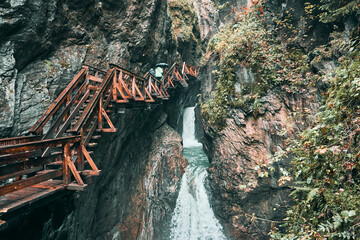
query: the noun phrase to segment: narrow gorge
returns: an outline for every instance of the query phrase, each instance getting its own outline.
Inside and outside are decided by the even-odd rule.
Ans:
[[[352,0],[48,0],[0,0],[0,240],[36,239],[95,239],[211,239],[215,240],[312,239],[360,239],[359,155],[360,71],[360,0]],[[61,190],[49,196],[29,200],[19,190],[40,188],[55,192],[55,187],[36,182],[27,187],[22,184],[55,173],[48,181],[61,184]],[[15,207],[9,203],[17,198],[20,203]],[[28,147],[47,143],[42,148]]]

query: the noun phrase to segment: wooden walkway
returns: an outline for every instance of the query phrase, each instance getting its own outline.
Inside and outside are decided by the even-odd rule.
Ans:
[[[98,176],[100,172],[87,148],[96,146],[98,140],[101,136],[101,132],[115,133],[117,130],[107,114],[115,104],[124,107],[146,107],[150,104],[158,104],[170,98],[169,90],[178,86],[188,87],[188,81],[197,78],[197,69],[185,63],[179,64],[175,62],[166,72],[160,81],[149,73],[140,76],[114,64],[110,64],[110,69],[106,71],[87,65],[83,66],[79,72],[29,131],[27,136],[12,138],[0,139],[0,229],[6,227],[6,222],[1,219],[8,214],[38,201],[49,197],[63,190],[83,190],[86,186],[83,180],[84,176]]]

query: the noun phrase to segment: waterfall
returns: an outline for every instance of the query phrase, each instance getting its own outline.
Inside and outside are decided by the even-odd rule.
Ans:
[[[185,148],[188,147],[195,147],[202,146],[202,144],[196,140],[195,135],[195,110],[194,112],[195,107],[189,107],[184,110],[183,124],[183,137],[182,135],[183,141],[183,145]]]
[[[195,239],[217,240],[226,239],[222,231],[222,227],[219,222],[215,217],[213,210],[211,208],[206,190],[204,184],[207,174],[206,170],[209,165],[207,157],[202,149],[202,144],[195,139],[195,116],[194,107],[190,107],[185,109],[184,115],[183,128],[184,155],[189,162],[189,166],[187,167],[182,179],[180,190],[171,222],[171,231],[170,238],[179,240],[188,239],[190,240]]]

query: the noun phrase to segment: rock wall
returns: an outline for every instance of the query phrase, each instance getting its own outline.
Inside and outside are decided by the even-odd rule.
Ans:
[[[166,123],[167,116],[160,108],[152,110],[127,110],[125,114],[114,113],[112,117],[118,130],[118,134],[104,133],[99,141],[94,153],[93,159],[102,171],[100,176],[86,180],[89,185],[84,192],[68,192],[68,195],[39,208],[35,208],[23,215],[16,221],[11,223],[8,230],[1,233],[2,239],[166,239],[167,233],[163,231],[170,222],[172,212],[174,208],[181,178],[188,163],[182,155],[181,137],[170,127]],[[21,233],[17,230],[21,228]]]
[[[316,105],[306,96],[287,96],[277,92],[270,92],[260,100],[262,105],[259,110],[259,116],[255,118],[252,113],[243,111],[239,109],[233,109],[227,121],[227,126],[221,132],[215,133],[207,131],[205,135],[205,149],[211,161],[208,180],[212,194],[213,206],[218,216],[222,221],[230,239],[267,239],[271,226],[281,220],[290,203],[288,195],[291,191],[287,184],[279,184],[278,180],[282,174],[281,169],[287,167],[289,162],[275,162],[273,171],[269,168],[272,154],[286,148],[286,140],[292,135],[282,135],[283,129],[301,129],[305,126],[305,122],[291,120],[291,113],[298,111],[315,111]]]
[[[0,137],[21,135],[27,131],[72,78],[84,63],[107,69],[109,63],[116,63],[139,72],[145,72],[159,62],[170,62],[178,55],[171,38],[170,29],[171,23],[167,13],[167,0],[135,1],[117,1],[107,0],[103,1],[91,0],[63,1],[23,0],[15,1],[5,0],[0,2],[0,91],[1,95],[0,102]]]
[[[119,1],[107,0],[103,1],[91,0],[62,1],[24,0],[18,1],[0,0],[0,137],[14,136],[23,134],[30,128],[78,71],[83,63],[106,69],[109,63],[116,63],[137,72],[144,72],[159,62],[172,62],[180,58],[171,36],[171,23],[168,13],[166,0],[137,1],[133,0]],[[102,173],[100,177],[86,180],[90,183],[85,192],[69,192],[57,200],[25,211],[11,222],[9,229],[1,233],[1,239],[167,239],[167,233],[160,230],[165,229],[175,204],[179,181],[187,163],[181,155],[182,149],[180,136],[166,122],[175,127],[180,121],[175,115],[190,101],[181,100],[185,94],[179,93],[176,107],[167,106],[148,109],[126,110],[126,114],[122,114],[122,109],[116,109],[111,117],[118,130],[117,134],[103,134],[96,149],[93,157]]]
[[[212,205],[217,216],[223,224],[227,235],[229,239],[269,239],[268,234],[272,226],[280,223],[285,216],[285,212],[291,204],[289,196],[291,186],[283,183],[280,178],[289,164],[291,156],[287,160],[273,163],[271,156],[286,148],[288,141],[295,136],[294,132],[304,129],[308,123],[304,116],[316,113],[321,100],[320,94],[327,88],[327,82],[318,82],[313,86],[309,87],[304,94],[293,94],[287,93],[279,87],[274,87],[266,93],[259,99],[257,112],[248,107],[235,107],[231,109],[227,117],[227,126],[221,131],[217,131],[211,127],[202,118],[203,139],[204,147],[211,163],[209,170],[208,189],[211,194]],[[288,12],[293,12],[293,26],[297,31],[289,34],[289,29],[283,29],[279,31],[278,39],[284,47],[296,47],[302,50],[310,59],[312,70],[321,75],[329,72],[334,69],[341,54],[335,56],[336,54],[327,59],[317,58],[315,48],[321,45],[329,43],[332,38],[330,33],[334,29],[334,25],[321,23],[317,20],[312,21],[309,30],[304,21],[306,1],[280,0],[266,1],[266,10],[269,15],[284,19]],[[212,74],[212,70],[218,70],[214,65],[216,57],[210,59],[200,71],[202,95],[203,101],[209,99],[216,86],[216,80]],[[254,74],[245,67],[240,69],[234,69],[237,80],[235,84],[235,91],[242,86],[254,80]],[[229,5],[219,12],[220,23],[230,21],[232,17],[231,9],[238,9],[239,5],[245,6],[246,1],[231,1]],[[344,23],[336,23],[338,28],[342,31],[340,35],[347,41],[356,24],[345,18]],[[335,48],[329,44],[325,47],[332,47],[331,52],[341,52],[341,48]],[[290,36],[295,40],[289,41],[283,36]],[[226,1],[215,1],[219,5]],[[284,129],[289,132],[284,135]]]

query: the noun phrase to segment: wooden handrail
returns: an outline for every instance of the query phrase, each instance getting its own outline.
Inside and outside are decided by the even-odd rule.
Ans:
[[[71,93],[71,92],[79,83],[86,75],[88,69],[87,67],[83,67],[83,68],[73,79],[57,98],[50,106],[48,109],[40,118],[29,131],[29,133],[37,134],[37,135],[41,133],[43,128],[45,125],[60,107],[65,101]]]
[[[81,141],[81,136],[72,136],[68,137],[64,137],[55,139],[50,139],[44,140],[25,143],[15,144],[17,145],[1,146],[0,149],[0,155],[10,154],[22,152],[27,151],[37,150],[60,145],[69,143],[73,143]]]
[[[83,64],[83,66],[85,66],[89,68],[89,70],[94,70],[102,73],[105,74],[107,73],[106,70],[101,69],[97,67],[87,64]]]
[[[42,139],[41,138],[41,136],[22,136],[20,137],[8,138],[0,139],[0,146],[12,145],[22,143],[30,142],[38,140]]]
[[[88,105],[86,107],[84,111],[76,125],[69,131],[75,133],[80,133],[80,130],[91,121],[92,121],[91,116],[94,116],[93,115],[95,111],[94,110],[99,103],[99,101],[101,101],[104,99],[102,98],[106,91],[105,92],[106,88],[108,90],[111,85],[112,81],[112,78],[115,70],[114,69],[110,69],[106,75],[103,81],[99,87],[99,89],[95,94]]]
[[[116,68],[120,70],[129,75],[130,75],[134,76],[140,80],[145,81],[146,81],[145,78],[126,69],[118,65],[111,63],[109,64],[110,68]]]

